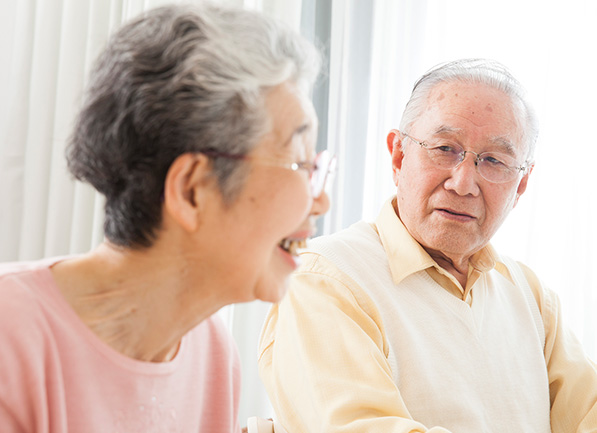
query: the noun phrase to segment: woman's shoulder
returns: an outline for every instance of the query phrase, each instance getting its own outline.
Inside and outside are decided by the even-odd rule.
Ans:
[[[25,324],[31,321],[31,315],[41,313],[40,307],[44,302],[44,298],[52,294],[53,281],[49,267],[59,259],[45,259],[39,261],[4,263],[0,263],[0,300],[0,322],[14,323],[22,320]]]
[[[43,358],[42,353],[51,344],[52,334],[50,321],[52,317],[57,315],[51,313],[52,305],[54,305],[58,296],[49,267],[60,259],[54,258],[28,262],[4,263],[0,264],[0,335],[3,342],[0,349],[0,358],[17,357],[29,358],[30,363]]]
[[[0,358],[2,362],[0,373],[0,403],[10,406],[16,415],[20,414],[26,419],[21,407],[32,401],[38,402],[44,388],[49,371],[52,371],[52,360],[56,358],[56,349],[48,320],[46,308],[47,300],[43,295],[44,291],[40,286],[47,277],[43,270],[49,274],[48,265],[40,262],[2,264],[0,268],[0,336],[2,343],[0,347]]]
[[[64,259],[64,257],[55,257],[32,261],[6,262],[0,263],[0,293],[10,292],[16,296],[34,296],[37,290],[43,289],[53,284],[50,268],[52,265]]]
[[[0,303],[0,322],[19,320],[25,311],[35,310],[38,303],[37,294],[39,288],[38,286],[43,280],[44,269],[49,269],[39,262],[17,262],[13,263],[4,263],[0,264],[0,298],[3,300]]]

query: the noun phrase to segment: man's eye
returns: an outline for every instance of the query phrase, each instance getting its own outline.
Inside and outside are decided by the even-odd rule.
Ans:
[[[461,151],[460,150],[459,146],[453,143],[447,142],[441,142],[435,144],[432,149],[438,153],[458,153]]]
[[[483,160],[494,166],[503,166],[508,165],[503,161],[506,159],[499,156],[493,155],[488,155],[483,157]]]

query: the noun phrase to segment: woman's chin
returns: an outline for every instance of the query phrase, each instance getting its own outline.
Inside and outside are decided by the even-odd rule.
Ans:
[[[298,255],[294,255],[285,250],[279,246],[277,248],[278,255],[279,254],[286,266],[290,269],[289,273],[297,269],[300,264],[300,259]]]
[[[285,278],[277,279],[275,281],[271,281],[266,284],[261,285],[256,291],[257,299],[264,302],[277,303],[281,301],[287,292],[289,287],[289,281],[291,273],[289,272]]]

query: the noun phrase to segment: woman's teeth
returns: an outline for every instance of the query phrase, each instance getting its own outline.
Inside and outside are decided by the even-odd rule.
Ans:
[[[289,239],[284,239],[279,244],[282,249],[286,251],[293,256],[298,256],[298,250],[301,249],[306,248],[307,244],[306,239],[299,239],[295,240]]]

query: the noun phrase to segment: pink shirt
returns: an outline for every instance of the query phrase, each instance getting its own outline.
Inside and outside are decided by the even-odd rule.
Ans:
[[[136,433],[200,432],[205,433],[240,432],[237,416],[240,391],[240,364],[236,347],[224,325],[216,316],[207,319],[185,336],[175,360],[163,363],[153,363],[134,360],[117,352],[99,339],[79,318],[66,302],[53,280],[48,267],[58,259],[37,262],[0,265],[0,428],[3,433]]]

